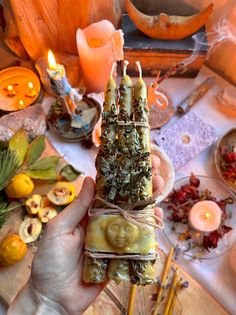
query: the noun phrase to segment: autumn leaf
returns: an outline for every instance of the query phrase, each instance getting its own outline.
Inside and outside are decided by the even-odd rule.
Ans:
[[[45,149],[45,136],[40,136],[36,138],[30,143],[27,155],[26,162],[27,166],[29,166],[35,163],[40,157]]]
[[[72,181],[78,178],[82,173],[82,172],[74,168],[72,165],[68,164],[69,165],[66,165],[61,169],[60,174],[64,179],[68,181]]]
[[[22,129],[19,130],[19,131],[15,133],[13,137],[10,139],[9,143],[9,147],[11,150],[15,150],[18,156],[18,166],[21,166],[23,163],[28,150],[29,145],[28,138],[26,132]]]

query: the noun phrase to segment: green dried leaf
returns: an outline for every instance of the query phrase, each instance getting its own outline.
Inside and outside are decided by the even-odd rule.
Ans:
[[[37,161],[33,164],[30,166],[29,166],[27,170],[33,171],[37,171],[46,170],[52,168],[56,168],[57,165],[59,160],[62,158],[58,156],[51,156],[49,157],[45,157]]]
[[[0,228],[2,227],[6,220],[8,212],[7,209],[8,205],[8,201],[6,196],[3,190],[2,192],[1,190],[0,195]]]
[[[40,170],[26,170],[26,174],[35,179],[50,180],[56,180],[57,178],[57,174],[55,169],[53,168],[48,168],[50,169]]]
[[[7,185],[13,176],[14,177],[17,172],[19,164],[18,157],[18,156],[15,150],[12,150],[8,148],[0,151],[0,190],[4,189]]]
[[[39,158],[45,149],[45,136],[40,136],[36,138],[30,143],[30,144],[27,156],[26,162],[28,166],[29,166],[35,163]]]
[[[16,132],[14,136],[10,139],[9,144],[9,148],[16,151],[18,156],[19,166],[23,164],[24,160],[28,150],[29,144],[26,132],[22,129],[21,129],[17,132]]]
[[[68,181],[72,181],[78,178],[82,173],[82,172],[74,168],[72,165],[69,164],[65,166],[61,169],[60,174],[64,179]]]

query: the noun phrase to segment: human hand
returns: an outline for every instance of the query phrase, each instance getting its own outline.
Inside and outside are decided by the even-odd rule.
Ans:
[[[85,284],[82,280],[82,268],[83,254],[84,230],[81,224],[82,219],[86,214],[92,202],[94,194],[94,181],[90,178],[86,178],[80,194],[75,202],[70,205],[56,217],[48,223],[46,231],[37,253],[33,264],[31,280],[33,287],[42,294],[62,305],[67,310],[69,314],[78,314],[87,308],[101,291],[103,287],[100,285],[91,285]],[[156,157],[152,155],[153,169],[153,190],[160,188],[158,179],[156,181],[155,173],[159,167]],[[164,216],[161,208],[154,208],[155,214],[161,218]]]
[[[63,306],[70,315],[75,314],[82,314],[84,311],[102,290],[102,286],[85,284],[82,280],[83,250],[84,236],[85,232],[82,223],[93,200],[94,194],[94,182],[90,177],[85,178],[83,186],[79,195],[75,202],[68,206],[52,220],[47,225],[46,230],[35,257],[32,268],[31,283],[32,287],[41,294]]]
[[[67,207],[53,219],[47,223],[46,229],[33,262],[30,280],[28,284],[18,299],[18,306],[16,301],[10,309],[9,314],[19,315],[25,315],[35,313],[35,307],[31,313],[29,306],[27,306],[28,313],[25,309],[25,305],[24,292],[29,296],[28,300],[35,300],[35,296],[39,296],[39,300],[44,302],[54,309],[61,310],[57,313],[62,314],[62,310],[71,315],[75,314],[78,315],[83,313],[101,291],[104,285],[100,284],[87,284],[82,281],[83,249],[86,215],[88,210],[92,203],[94,195],[94,182],[90,177],[85,178],[83,186],[79,195],[75,201]],[[163,215],[162,209],[155,207],[155,214],[161,218]],[[158,183],[153,175],[153,182],[154,192],[158,187]],[[153,171],[155,174],[157,167],[154,161],[153,166]],[[23,303],[23,311],[20,310]],[[47,314],[47,311],[39,314]]]

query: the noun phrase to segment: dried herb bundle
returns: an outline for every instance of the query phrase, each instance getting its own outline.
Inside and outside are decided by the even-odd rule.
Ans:
[[[102,124],[101,144],[96,162],[97,173],[96,182],[96,196],[125,209],[137,202],[146,199],[152,195],[150,148],[150,131],[148,127],[148,118],[146,86],[141,76],[133,88],[131,78],[126,74],[126,63],[118,90],[115,81],[111,75],[106,88]],[[154,244],[154,230],[144,236],[143,230],[125,220],[120,214],[112,215],[101,215],[97,218],[90,217],[84,248],[88,251],[104,253],[104,258],[86,256],[84,267],[84,273],[83,278],[85,282],[96,283],[103,282],[108,278],[116,281],[129,280],[134,283],[145,285],[153,282],[155,259],[149,260],[134,260],[130,257],[126,259],[126,254],[140,255],[141,251],[139,246],[140,238],[150,238]],[[99,198],[92,208],[106,208]],[[114,253],[117,257],[110,256],[106,258],[106,253]],[[149,254],[148,245],[144,254]],[[152,208],[152,204],[146,207]],[[120,259],[119,254],[123,255]]]

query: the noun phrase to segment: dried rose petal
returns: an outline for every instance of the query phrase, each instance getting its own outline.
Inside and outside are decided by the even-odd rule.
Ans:
[[[222,237],[227,233],[231,231],[233,229],[230,227],[225,225],[221,225],[219,229],[218,228],[218,233],[220,236],[221,237]]]
[[[210,248],[216,248],[219,240],[219,235],[217,231],[215,231],[211,232],[208,236],[204,236],[203,241],[203,248],[205,248],[208,252]]]
[[[200,185],[200,180],[192,173],[191,172],[190,179],[190,185],[192,185],[194,187],[198,188]]]

